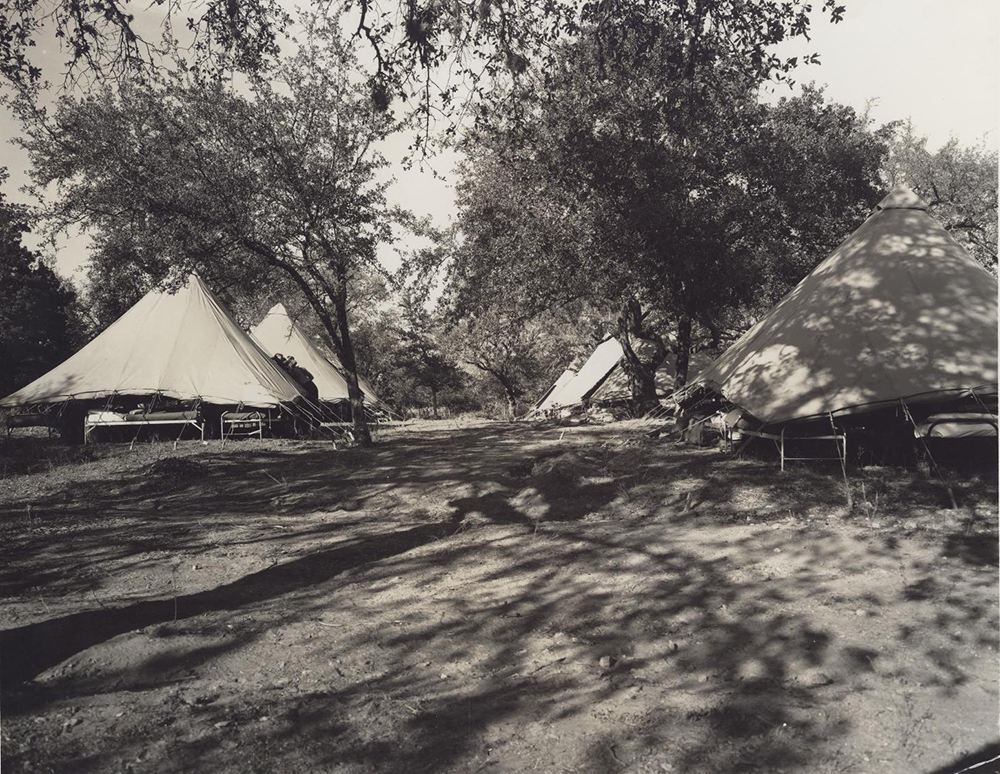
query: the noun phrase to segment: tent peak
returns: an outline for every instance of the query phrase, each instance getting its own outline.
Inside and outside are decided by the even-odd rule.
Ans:
[[[287,311],[283,304],[279,302],[276,304],[269,310],[268,315],[281,315],[288,316]]]
[[[876,210],[901,209],[906,209],[927,210],[928,206],[913,190],[905,186],[897,186],[886,196],[882,199],[876,207]]]

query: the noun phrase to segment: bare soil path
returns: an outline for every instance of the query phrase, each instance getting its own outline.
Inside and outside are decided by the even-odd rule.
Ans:
[[[840,471],[794,470],[782,476],[771,462],[728,460],[722,453],[645,439],[624,425],[573,428],[442,421],[397,431],[370,450],[333,451],[327,443],[289,442],[115,446],[34,457],[16,443],[7,445],[8,474],[0,481],[0,673],[4,772],[380,772],[811,772],[943,773],[998,753],[997,474],[954,474],[962,511],[946,511],[940,486],[915,473],[878,469],[851,472],[859,507],[848,514]]]

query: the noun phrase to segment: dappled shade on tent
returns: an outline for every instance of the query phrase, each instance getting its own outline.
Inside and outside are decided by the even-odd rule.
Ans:
[[[334,354],[325,354],[289,316],[282,303],[274,306],[260,323],[252,329],[252,335],[270,355],[280,354],[286,357],[294,357],[298,364],[312,374],[319,393],[319,400],[327,402],[347,401],[349,397],[347,381],[341,364]],[[373,388],[359,375],[359,385],[367,402],[373,404],[378,403],[379,399]]]
[[[777,305],[696,379],[694,385],[707,386],[768,425],[813,417],[871,410],[898,402],[935,401],[976,390],[995,395],[997,379],[997,281],[973,259],[927,211],[926,205],[908,189],[897,189],[885,198],[863,225],[818,266]]]
[[[180,400],[198,400],[208,403],[254,407],[271,407],[298,399],[302,394],[297,386],[241,328],[197,275],[191,275],[185,286],[174,292],[150,291],[123,316],[62,364],[0,401],[5,407],[102,398],[114,395],[159,395]]]

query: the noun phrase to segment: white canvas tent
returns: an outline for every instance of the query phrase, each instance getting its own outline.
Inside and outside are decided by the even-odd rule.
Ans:
[[[627,375],[620,362],[590,396],[590,400],[595,403],[608,403],[628,400],[632,397]],[[656,394],[661,399],[668,398],[673,394],[676,388],[675,356],[669,354],[655,373]],[[688,371],[689,376],[697,373],[709,364],[710,360],[704,351],[690,355]]]
[[[554,389],[538,410],[565,408],[581,404],[585,401],[600,403],[628,400],[631,396],[627,377],[622,366],[624,352],[621,344],[614,336],[600,343],[576,375],[557,393]],[[657,395],[662,398],[670,396],[674,389],[674,359],[669,355],[656,372]],[[690,368],[691,373],[707,364],[705,357],[693,356]],[[645,347],[653,346],[640,341],[638,345],[640,356]]]
[[[542,397],[533,409],[535,411],[544,411],[554,407],[559,395],[565,386],[575,377],[576,373],[572,368],[566,368],[556,381]]]
[[[75,354],[44,375],[0,401],[1,406],[21,406],[105,398],[117,395],[145,396],[159,395],[180,400],[261,408],[292,402],[303,396],[296,384],[248,337],[197,275],[191,275],[185,286],[174,293],[151,291],[114,323]]]
[[[609,337],[598,346],[572,379],[564,387],[552,402],[551,408],[564,408],[581,404],[603,381],[618,364],[623,354],[621,344],[613,337]]]
[[[868,411],[894,404],[944,401],[977,391],[980,396],[997,394],[997,281],[971,257],[927,211],[927,206],[908,189],[897,189],[884,198],[867,221],[726,352],[696,378],[692,386],[707,387],[768,425],[810,418]]]
[[[289,316],[283,304],[273,306],[265,317],[252,331],[252,335],[270,355],[278,354],[294,357],[299,365],[312,374],[319,393],[320,400],[326,402],[346,401],[349,397],[347,383],[342,366],[335,355],[324,353]],[[366,402],[373,405],[379,402],[378,396],[367,381],[359,376],[359,383]]]

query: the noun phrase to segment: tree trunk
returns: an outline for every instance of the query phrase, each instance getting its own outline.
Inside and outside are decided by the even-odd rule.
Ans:
[[[517,397],[512,390],[505,389],[508,406],[508,418],[512,420],[516,418],[517,404]]]
[[[678,320],[677,352],[676,353],[674,390],[678,389],[686,384],[687,380],[690,358],[692,320],[689,316],[685,315]],[[686,413],[682,412],[676,418],[675,431],[687,431],[691,417]],[[688,432],[684,432],[685,440],[688,436]],[[691,439],[693,443],[696,439]]]
[[[432,387],[431,389],[433,418],[438,420],[438,401],[437,390]]]
[[[690,358],[692,327],[692,319],[685,314],[678,322],[677,348],[675,366],[675,389],[684,386],[687,382]]]
[[[666,348],[661,338],[644,329],[641,306],[635,299],[628,299],[623,305],[621,316],[617,320],[618,338],[623,350],[623,359],[622,366],[628,378],[636,415],[643,415],[659,404],[656,386],[656,371],[666,355]],[[640,358],[632,343],[637,340],[652,342],[654,346],[650,357],[646,359]]]
[[[508,412],[510,419],[514,419],[516,415],[517,405],[517,401],[519,393],[511,379],[501,370],[489,366],[481,362],[469,360],[468,363],[495,378],[502,388],[507,401],[508,408]]]
[[[347,272],[343,265],[335,266],[339,288],[334,293],[329,287],[325,288],[327,297],[332,298],[336,316],[336,325],[331,318],[328,307],[303,274],[287,263],[281,260],[266,246],[252,240],[242,240],[245,247],[286,272],[301,289],[323,325],[329,337],[329,342],[347,372],[348,393],[352,411],[355,439],[360,446],[370,446],[372,441],[364,411],[363,395],[358,381],[356,364],[347,316]]]
[[[341,349],[340,357],[346,372],[349,396],[352,412],[355,440],[359,446],[370,446],[372,441],[364,409],[364,397],[359,384],[356,361],[349,329],[346,298],[335,298],[336,313],[340,337]]]
[[[518,394],[514,387],[513,383],[503,376],[501,373],[493,372],[495,376],[502,386],[507,401],[508,409],[508,418],[512,420],[516,417],[517,403]]]

